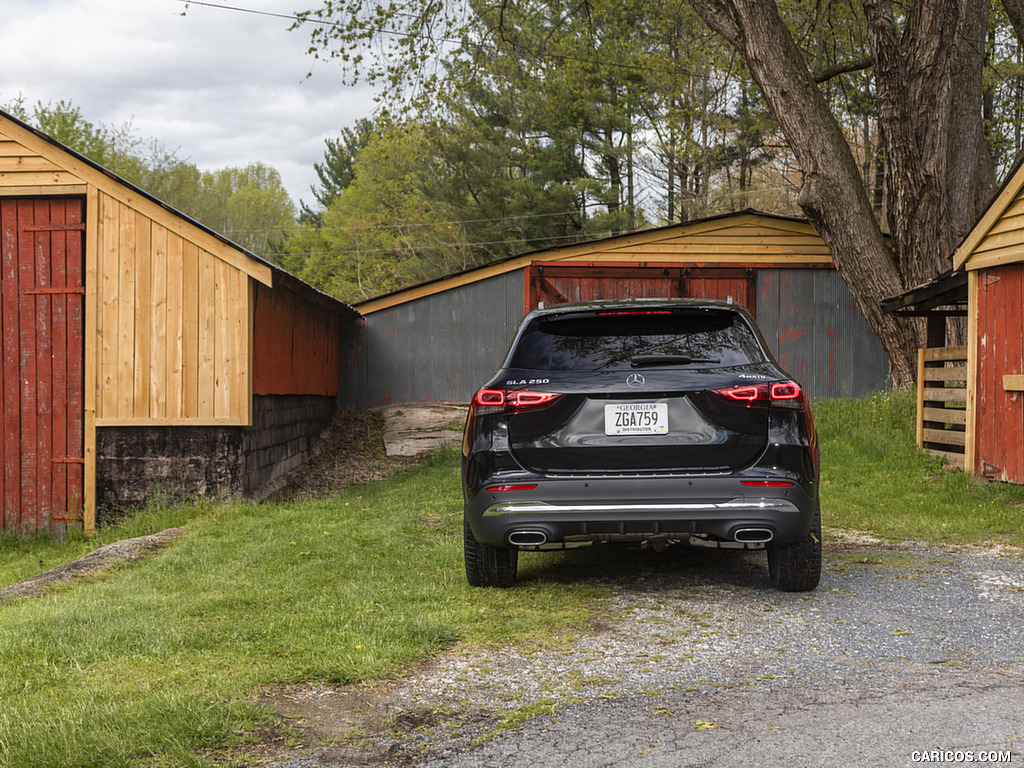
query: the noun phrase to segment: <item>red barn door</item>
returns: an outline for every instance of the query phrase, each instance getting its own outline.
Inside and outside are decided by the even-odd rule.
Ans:
[[[730,298],[755,313],[756,279],[753,270],[742,268],[617,267],[589,266],[551,266],[534,264],[530,269],[529,306],[534,309],[542,300],[546,305],[603,299],[652,298],[701,298],[726,300]]]
[[[81,519],[83,479],[83,384],[84,275],[83,270],[83,202],[79,199],[0,199],[0,333],[4,342],[0,375],[3,433],[0,449],[1,529],[23,534],[49,529],[60,532],[68,519]]]

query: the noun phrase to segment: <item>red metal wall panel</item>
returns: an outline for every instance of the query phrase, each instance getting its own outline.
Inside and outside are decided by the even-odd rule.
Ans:
[[[68,519],[81,519],[83,460],[83,236],[82,202],[78,199],[0,199],[0,317],[4,350],[0,377],[3,407],[2,474],[0,482],[3,497],[2,528],[27,535],[43,529],[60,530]]]
[[[687,297],[725,300],[730,297],[753,312],[756,284],[751,270],[740,268],[718,268],[712,269],[665,267],[646,267],[564,266],[533,265],[530,271],[530,288],[529,307],[536,307],[541,300],[547,305],[571,302],[607,299],[650,298],[674,298]]]
[[[253,393],[258,395],[311,394],[337,396],[339,389],[341,332],[341,317],[318,304],[304,299],[284,285],[276,284],[273,289],[258,283],[255,292],[254,328]]]
[[[976,433],[977,455],[981,471],[991,477],[1013,483],[1024,483],[1024,392],[1003,390],[1003,375],[1024,373],[1024,264],[1014,264],[980,271],[978,285],[978,359]]]

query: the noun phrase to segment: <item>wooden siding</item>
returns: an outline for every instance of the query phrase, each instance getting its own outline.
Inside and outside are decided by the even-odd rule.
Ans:
[[[52,160],[42,156],[38,151],[30,148],[6,135],[0,125],[0,195],[9,196],[19,196],[42,193],[53,194],[83,194],[86,188],[83,180],[59,165]]]
[[[339,377],[341,365],[341,317],[281,285],[272,290],[259,284],[255,291],[254,314],[254,377],[253,392],[257,395],[319,395],[336,396],[339,391]]]
[[[1024,326],[1024,262],[997,268],[980,270],[975,281],[977,334],[971,339],[976,345],[974,460],[978,473],[1012,483],[1024,483],[1024,392],[1004,388],[1004,377],[1024,374],[1024,341],[1021,330]]]
[[[102,192],[97,195],[96,326],[97,426],[136,424],[247,424],[249,420],[250,365],[248,346],[249,291],[247,275],[132,207]]]
[[[1024,260],[1024,164],[1018,163],[1012,174],[1000,190],[997,196],[968,235],[953,254],[953,266],[957,269],[964,268],[976,270]]]
[[[755,263],[767,266],[783,266],[832,265],[831,253],[810,224],[802,221],[748,212],[701,221],[654,229],[526,254],[401,291],[356,305],[356,309],[364,315],[505,273],[527,269],[533,263],[570,265],[583,264],[642,268],[666,264],[700,266],[717,265],[739,267]]]
[[[0,206],[0,322],[3,338],[3,356],[0,371],[0,402],[2,406],[2,440],[0,444],[0,529],[29,535],[42,530],[63,531],[67,520],[81,520],[83,497],[83,302],[83,236],[82,201],[78,199],[1,199]]]
[[[967,440],[967,417],[968,347],[953,347],[925,348],[918,349],[917,396],[917,418],[916,423],[917,445],[935,455],[945,458],[950,465],[959,469],[964,469]]]

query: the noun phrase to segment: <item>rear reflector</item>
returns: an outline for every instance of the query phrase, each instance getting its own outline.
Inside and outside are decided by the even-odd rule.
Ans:
[[[773,488],[778,487],[794,487],[795,483],[787,481],[771,480],[741,480],[741,485],[749,487],[769,487]]]
[[[536,488],[537,484],[519,484],[515,485],[497,485],[488,487],[484,490],[487,492],[500,492],[521,491],[532,490]]]

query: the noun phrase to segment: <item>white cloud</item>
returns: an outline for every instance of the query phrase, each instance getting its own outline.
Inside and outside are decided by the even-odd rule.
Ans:
[[[90,121],[118,127],[130,121],[139,139],[154,139],[204,170],[261,161],[278,169],[297,206],[300,199],[312,202],[309,186],[318,182],[312,165],[323,158],[324,140],[373,111],[373,93],[367,88],[342,86],[339,69],[308,56],[309,38],[306,30],[289,31],[288,19],[166,0],[0,0],[0,104],[23,95],[27,103],[69,101]],[[239,0],[230,4],[268,13],[289,14],[304,7],[301,0]]]

